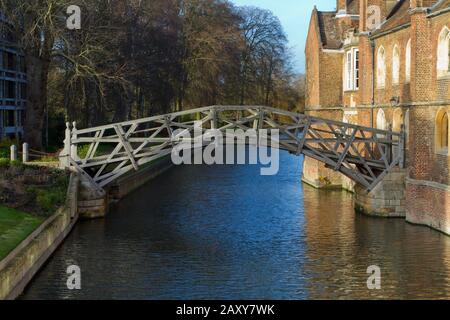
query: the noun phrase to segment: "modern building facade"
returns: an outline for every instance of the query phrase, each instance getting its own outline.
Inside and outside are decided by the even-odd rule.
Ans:
[[[27,97],[26,88],[26,74],[24,57],[14,38],[9,31],[7,24],[8,23],[4,17],[0,16],[0,140],[6,137],[21,139],[23,132],[23,121],[25,114]]]
[[[450,95],[450,0],[336,0],[337,11],[323,12],[313,9],[306,48],[306,107],[307,113],[326,118],[384,129],[399,131],[404,128],[407,134],[407,167],[404,174],[399,174],[396,179],[403,179],[404,191],[393,201],[405,208],[403,214],[410,222],[427,225],[450,234],[450,154],[449,147],[450,133],[449,129]],[[326,168],[318,162],[309,159],[305,161],[304,180],[317,187],[342,187],[350,189],[354,187],[348,179]]]

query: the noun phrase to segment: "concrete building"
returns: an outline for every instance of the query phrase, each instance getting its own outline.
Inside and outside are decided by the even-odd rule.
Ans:
[[[26,89],[26,74],[24,57],[8,29],[6,19],[0,15],[0,140],[6,137],[16,138],[20,139],[23,134],[23,121],[25,114],[27,96]]]
[[[405,128],[407,135],[406,161],[407,169],[403,172],[397,172],[370,195],[361,195],[356,187],[356,203],[366,212],[388,216],[405,216],[408,221],[429,226],[450,234],[450,154],[449,150],[450,74],[450,0],[336,0],[337,11],[323,12],[313,9],[306,48],[306,113],[318,116],[383,129],[391,128],[396,131]],[[354,190],[352,183],[346,178],[326,168],[322,164],[309,159],[305,161],[304,180],[317,187],[341,187]],[[393,183],[397,184],[394,189],[385,188]]]

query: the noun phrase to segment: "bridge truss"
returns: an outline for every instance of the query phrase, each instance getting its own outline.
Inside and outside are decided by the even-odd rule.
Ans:
[[[205,131],[211,129],[225,131],[229,129],[255,130],[268,129],[278,129],[280,133],[277,144],[281,150],[285,150],[293,154],[306,156],[324,163],[328,168],[338,171],[371,191],[395,166],[404,166],[405,133],[380,130],[331,120],[322,119],[268,107],[254,106],[213,106],[179,112],[142,119],[79,130],[74,122],[72,129],[67,123],[65,148],[61,155],[62,166],[74,168],[100,190],[128,172],[139,169],[146,164],[169,155],[175,146],[186,141],[180,132],[193,134],[196,125]]]

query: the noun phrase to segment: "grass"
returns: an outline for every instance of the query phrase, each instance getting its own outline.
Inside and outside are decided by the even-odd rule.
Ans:
[[[0,206],[0,261],[3,259],[34,231],[43,223],[44,219],[16,210]]]

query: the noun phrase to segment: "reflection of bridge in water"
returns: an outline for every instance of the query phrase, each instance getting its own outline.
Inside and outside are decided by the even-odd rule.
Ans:
[[[369,190],[373,189],[394,167],[404,165],[405,134],[366,127],[313,117],[273,108],[256,106],[212,106],[202,108],[80,130],[67,124],[65,146],[62,158],[66,167],[73,167],[100,189],[108,185],[123,175],[133,170],[138,170],[144,165],[170,154],[175,146],[186,141],[186,133],[192,134],[201,127],[201,132],[211,129],[223,131],[234,129],[251,130],[268,130],[269,145],[276,138],[271,136],[270,131],[278,129],[280,134],[276,144],[280,149],[298,155],[302,154],[325,163],[327,167],[340,172]],[[82,156],[80,150],[84,150]]]

